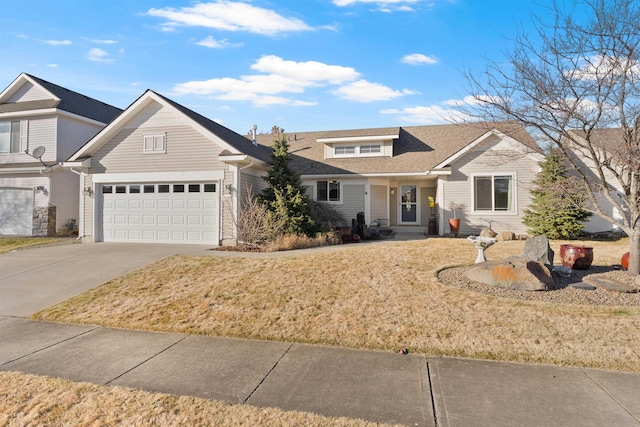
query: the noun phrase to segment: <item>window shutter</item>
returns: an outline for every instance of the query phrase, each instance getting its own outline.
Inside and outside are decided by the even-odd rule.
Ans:
[[[165,137],[164,135],[154,136],[154,151],[161,152],[165,152]]]
[[[27,152],[28,150],[28,135],[29,121],[27,120],[22,120],[20,123],[20,148],[21,152]]]
[[[144,136],[144,145],[143,149],[145,152],[149,152],[153,151],[154,147],[154,136]]]

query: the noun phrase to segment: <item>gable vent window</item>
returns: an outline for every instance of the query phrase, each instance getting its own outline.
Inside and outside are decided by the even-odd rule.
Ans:
[[[161,134],[159,135],[145,135],[143,139],[143,154],[155,154],[166,153],[166,134]]]

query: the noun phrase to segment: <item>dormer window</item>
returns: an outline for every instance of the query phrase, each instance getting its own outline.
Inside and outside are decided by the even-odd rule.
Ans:
[[[371,156],[378,156],[382,155],[382,146],[379,144],[375,144],[371,145],[362,145],[334,146],[333,149],[334,153],[334,157],[348,157]]]
[[[356,152],[356,147],[354,146],[337,146],[335,147],[334,148],[334,153],[336,156],[343,155],[354,155]]]

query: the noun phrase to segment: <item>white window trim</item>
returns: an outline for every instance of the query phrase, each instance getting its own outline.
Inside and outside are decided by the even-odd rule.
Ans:
[[[470,205],[472,214],[487,215],[517,215],[518,211],[518,197],[517,172],[493,172],[491,173],[476,173],[471,175],[470,183],[471,191]],[[513,188],[513,205],[512,210],[506,211],[495,211],[495,201],[493,197],[493,192],[494,178],[497,176],[511,176]],[[476,210],[475,201],[475,177],[492,177],[492,210]]]
[[[162,134],[145,134],[143,137],[143,154],[165,154],[167,151],[167,142],[166,133]],[[152,148],[147,150],[147,140],[152,138]],[[159,147],[156,145],[157,141],[161,141],[161,146]]]
[[[9,119],[7,120],[0,120],[0,122],[9,123],[9,151],[5,152],[0,152],[0,155],[12,155],[24,153],[28,150],[28,128],[29,120],[13,120]],[[12,123],[19,123],[18,137],[19,141],[19,151],[11,151],[11,131]]]
[[[315,181],[314,186],[314,200],[319,201],[324,203],[335,204],[343,204],[343,194],[344,188],[343,181],[338,179],[319,179]],[[339,200],[335,201],[329,200],[329,181],[337,181],[339,184]],[[327,181],[327,200],[320,200],[317,198],[318,194],[318,187],[317,182],[321,181]]]
[[[333,158],[345,158],[368,157],[384,157],[384,145],[381,143],[374,143],[370,142],[370,143],[342,145],[336,145],[332,146]],[[346,147],[355,147],[355,153],[340,154],[335,151],[339,148],[343,148]],[[361,153],[361,147],[363,146],[371,147],[375,146],[379,147],[379,151],[371,153]]]

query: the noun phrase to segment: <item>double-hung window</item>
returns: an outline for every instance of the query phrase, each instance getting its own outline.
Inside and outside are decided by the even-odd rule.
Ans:
[[[329,180],[325,181],[317,181],[316,186],[316,201],[341,202],[341,194],[340,181],[336,180]]]
[[[482,175],[474,176],[473,182],[474,204],[474,211],[487,212],[515,212],[515,188],[514,184],[515,178],[513,174],[505,174],[497,175]]]
[[[23,152],[27,149],[25,137],[21,135],[21,121],[0,121],[0,154],[10,154]]]

